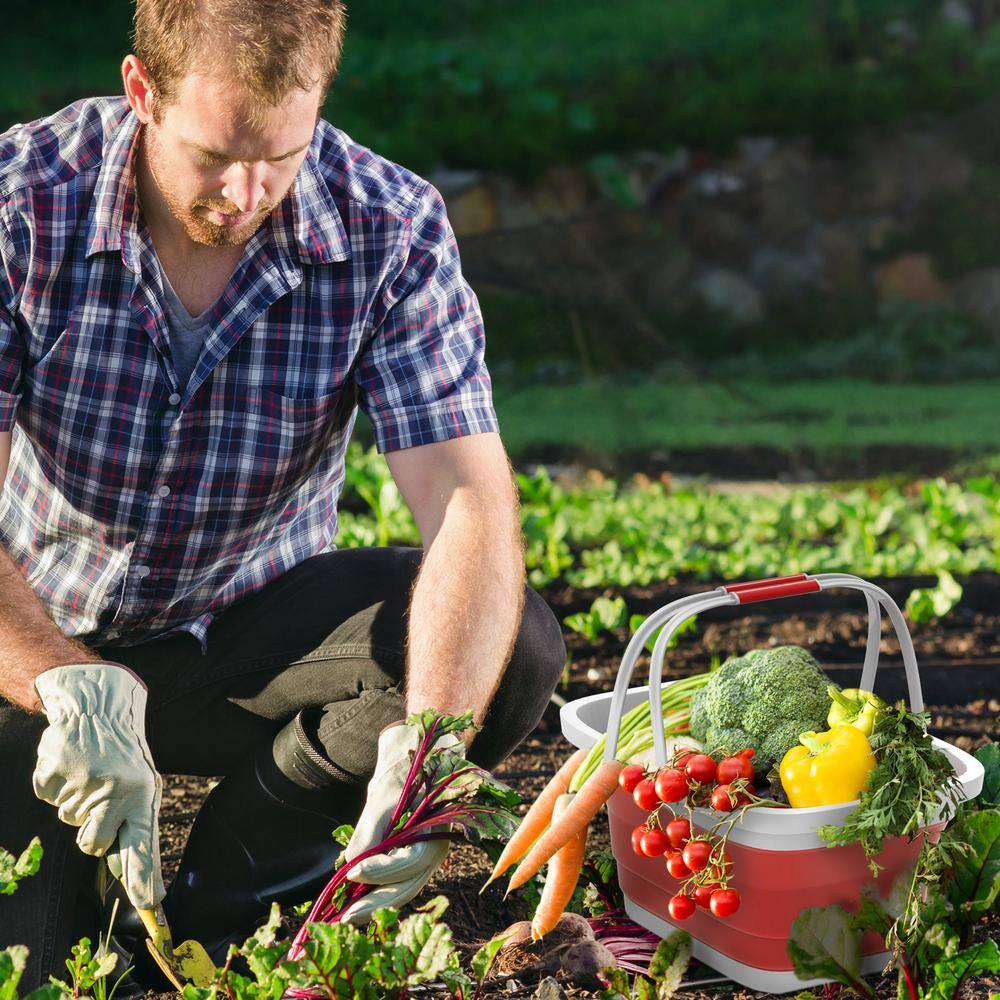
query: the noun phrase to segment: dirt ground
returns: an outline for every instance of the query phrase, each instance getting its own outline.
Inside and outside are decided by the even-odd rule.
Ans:
[[[980,573],[966,582],[962,603],[945,622],[914,626],[912,631],[926,704],[933,715],[931,733],[969,751],[1000,735],[1000,576]],[[770,644],[798,644],[809,648],[836,682],[852,687],[859,678],[867,629],[862,597],[841,591],[716,611],[668,655],[665,676],[677,677],[705,671],[713,653],[723,656]],[[452,901],[445,918],[465,959],[487,939],[512,922],[530,916],[526,904],[516,894],[504,902],[499,884],[478,895],[490,867],[483,852],[466,844],[454,847],[446,862],[416,902],[443,893]],[[495,772],[530,802],[569,753],[569,744],[560,736],[558,704],[552,703],[534,733]],[[573,634],[566,634],[572,661],[557,695],[565,701],[612,688],[627,638],[624,632],[592,644]],[[191,823],[213,781],[165,775],[161,827],[165,879],[169,880],[176,868]],[[632,612],[648,613],[682,595],[710,590],[712,586],[690,581],[672,581],[623,593]],[[906,695],[897,642],[883,630],[881,650],[886,662],[880,669],[875,690],[890,700]],[[560,620],[574,611],[587,609],[599,592],[555,587],[544,594]],[[688,1000],[725,996],[740,1000],[770,996],[729,985],[684,989],[679,995]],[[538,981],[514,979],[489,985],[483,996],[528,997],[534,993]],[[877,580],[901,605],[912,587],[932,584],[928,578]],[[968,984],[963,995],[971,1000],[983,1000],[1000,988],[1000,979],[979,978]],[[983,921],[976,938],[1000,937],[1000,914]],[[883,977],[876,982],[879,1000],[895,1000],[895,978]],[[607,847],[607,822],[595,823],[588,847]],[[569,997],[588,997],[594,995],[563,983]],[[693,962],[690,976],[710,974]],[[633,679],[635,686],[645,682],[644,675]]]

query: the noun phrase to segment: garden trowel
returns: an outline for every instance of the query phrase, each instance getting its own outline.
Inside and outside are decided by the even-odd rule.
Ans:
[[[153,958],[164,974],[180,992],[186,983],[207,988],[214,980],[216,969],[214,962],[201,944],[193,940],[188,940],[174,946],[171,934],[161,903],[154,908],[136,910],[147,932],[146,946]],[[117,877],[120,881],[120,874],[114,874],[106,856],[99,859],[98,880],[98,892],[104,897],[111,879]]]

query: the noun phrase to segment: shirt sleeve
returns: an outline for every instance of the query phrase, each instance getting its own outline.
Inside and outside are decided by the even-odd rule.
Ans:
[[[0,432],[10,431],[14,425],[17,408],[21,398],[19,390],[24,349],[23,341],[16,328],[11,310],[14,298],[10,277],[14,264],[13,246],[2,214],[0,214]]]
[[[375,308],[372,337],[360,356],[356,372],[360,405],[372,421],[378,452],[387,452],[498,429],[489,374],[484,361],[485,335],[478,299],[462,274],[456,240],[439,191],[428,183],[415,216],[410,222],[402,266],[384,287]]]

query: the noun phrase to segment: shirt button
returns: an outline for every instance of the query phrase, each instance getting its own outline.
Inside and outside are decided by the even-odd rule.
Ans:
[[[155,492],[157,496],[162,497],[167,497],[171,491],[169,486],[164,484],[157,487]]]
[[[149,576],[151,571],[149,567],[145,565],[139,565],[134,568],[134,572],[137,578],[144,579]]]
[[[173,393],[168,397],[168,402],[171,406],[175,406],[179,404],[181,400],[181,396],[177,393]]]

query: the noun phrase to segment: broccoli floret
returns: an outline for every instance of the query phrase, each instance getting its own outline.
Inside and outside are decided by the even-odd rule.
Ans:
[[[799,734],[808,730],[801,728],[800,721],[794,720],[777,726],[763,741],[761,754],[764,759],[780,762],[791,747],[799,744]]]
[[[695,693],[691,702],[689,726],[693,737],[700,742],[704,743],[709,725],[709,719],[705,699],[704,688],[699,688]]]
[[[734,657],[722,664],[705,687],[705,706],[711,725],[732,728],[740,726],[747,694],[743,674],[747,666],[747,661],[741,657]]]
[[[755,757],[762,753],[762,745],[756,740],[745,729],[735,728],[710,727],[707,734],[706,745],[713,749],[725,750],[733,754],[745,748],[752,747],[755,751]]]
[[[754,768],[760,777],[797,742],[800,732],[824,728],[830,701],[826,688],[830,681],[808,651],[793,645],[770,649],[754,650],[742,657],[732,659],[718,669],[699,694],[704,694],[698,721],[705,731],[704,745],[710,750],[725,746],[732,751],[750,745],[755,749]],[[739,745],[733,746],[734,739],[744,739]]]

